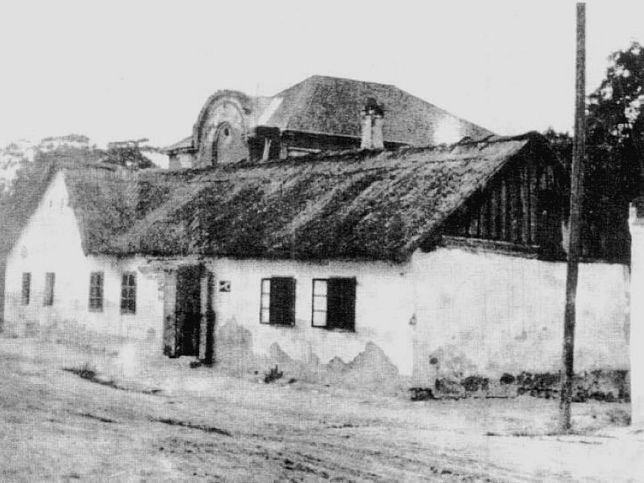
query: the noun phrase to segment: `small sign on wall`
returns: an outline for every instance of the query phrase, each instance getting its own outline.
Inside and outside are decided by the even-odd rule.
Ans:
[[[220,280],[219,283],[219,292],[230,292],[231,290],[231,282],[226,280]]]

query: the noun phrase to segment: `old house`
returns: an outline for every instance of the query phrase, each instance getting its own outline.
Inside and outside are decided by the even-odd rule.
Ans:
[[[566,177],[544,138],[533,133],[514,137],[495,137],[435,147],[405,147],[389,150],[354,150],[253,163],[225,163],[205,169],[124,171],[104,166],[60,169],[8,257],[6,276],[6,328],[21,334],[68,326],[88,334],[107,334],[143,342],[169,356],[189,356],[216,363],[226,357],[243,359],[248,353],[284,356],[315,367],[336,360],[351,361],[367,346],[378,347],[399,373],[427,386],[439,377],[549,371],[558,369],[564,303],[565,267],[562,240],[565,236],[565,204],[555,193]],[[627,269],[618,264],[583,263],[580,268],[576,369],[628,369],[628,348],[625,322]]]
[[[170,168],[191,167],[202,167],[245,160],[252,161],[291,157],[324,151],[359,148],[362,142],[361,127],[365,122],[382,123],[383,106],[387,117],[379,138],[367,140],[369,145],[391,148],[405,145],[422,146],[456,142],[466,137],[478,139],[491,135],[489,131],[470,122],[458,118],[434,105],[391,85],[315,75],[271,97],[253,97],[237,91],[218,91],[207,100],[197,117],[191,136],[167,148]],[[372,105],[365,108],[365,100],[373,99]]]

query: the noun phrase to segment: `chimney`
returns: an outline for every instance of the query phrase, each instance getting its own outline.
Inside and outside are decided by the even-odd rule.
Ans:
[[[378,104],[375,98],[369,97],[364,107],[361,112],[361,149],[378,150],[384,149],[383,131],[384,113],[383,107]]]

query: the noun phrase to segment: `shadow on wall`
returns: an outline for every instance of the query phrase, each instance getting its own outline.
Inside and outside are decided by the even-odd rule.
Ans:
[[[349,389],[373,391],[384,394],[399,394],[408,390],[409,380],[399,374],[398,369],[378,346],[372,342],[368,342],[363,350],[351,361],[345,362],[337,356],[323,364],[314,354],[308,362],[292,359],[276,342],[271,345],[268,354],[257,354],[253,352],[252,333],[236,322],[228,322],[217,330],[215,338],[215,366],[228,373],[240,377],[249,376],[263,376],[267,383],[277,379],[282,379],[286,382],[300,382],[338,386]]]
[[[479,398],[510,398],[525,395],[542,398],[559,398],[561,380],[558,372],[545,372],[535,373],[524,371],[514,374],[504,373],[499,376],[484,376],[477,373],[477,366],[464,353],[454,346],[446,346],[431,353],[428,358],[429,370],[422,379],[416,378],[414,387],[410,388],[412,400],[437,399],[456,399],[472,397]],[[573,382],[573,402],[582,402],[593,400],[612,402],[630,402],[630,383],[628,370],[594,370],[576,373]]]
[[[414,387],[410,388],[412,400],[438,399],[485,398],[511,398],[523,395],[548,399],[558,399],[560,395],[560,389],[561,381],[558,373],[536,373],[522,372],[517,375],[506,373],[497,379],[479,376],[469,376],[458,379],[454,378],[437,378],[432,387]],[[624,370],[594,370],[578,373],[574,376],[573,385],[573,402],[585,402],[591,400],[610,402],[630,402],[630,384],[628,372]]]

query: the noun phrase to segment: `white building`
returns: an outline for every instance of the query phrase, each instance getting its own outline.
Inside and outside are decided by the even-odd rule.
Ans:
[[[563,201],[555,195],[565,176],[542,136],[532,134],[431,148],[404,148],[392,151],[356,151],[253,164],[246,163],[196,170],[128,172],[101,166],[60,168],[7,259],[5,329],[22,335],[56,329],[86,335],[89,341],[110,337],[143,341],[170,356],[190,356],[252,368],[254,357],[291,358],[304,366],[319,367],[356,358],[368,345],[379,348],[399,374],[410,377],[415,386],[432,387],[437,379],[481,376],[496,380],[504,374],[556,372],[560,364],[565,277],[562,245]],[[576,370],[628,370],[627,303],[628,269],[620,264],[584,263],[580,269],[576,358]]]

